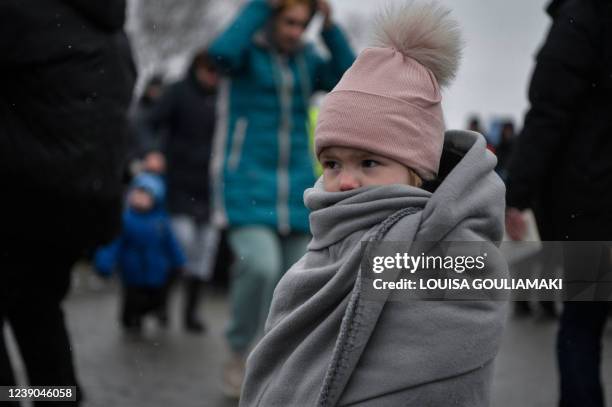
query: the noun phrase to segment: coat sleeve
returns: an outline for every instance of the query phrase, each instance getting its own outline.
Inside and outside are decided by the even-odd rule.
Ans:
[[[534,196],[546,179],[554,164],[553,159],[558,156],[572,129],[573,118],[588,95],[589,90],[593,85],[597,67],[597,39],[592,37],[597,30],[593,23],[595,18],[584,3],[570,0],[563,8],[555,19],[546,40],[537,57],[535,69],[533,73],[529,89],[530,108],[525,118],[524,127],[511,160],[508,177],[507,202],[508,206],[523,209],[531,206]]]
[[[114,269],[122,246],[122,237],[119,237],[109,244],[100,248],[96,250],[94,257],[94,265],[97,272],[103,276],[109,277],[108,276],[112,275]]]
[[[315,90],[331,91],[341,78],[346,70],[351,66],[355,59],[355,55],[346,37],[340,28],[335,24],[321,33],[322,38],[329,51],[331,56],[328,60],[319,57],[319,63],[316,71],[315,82]]]
[[[163,150],[166,140],[159,140],[158,134],[160,134],[161,129],[169,127],[171,123],[179,99],[177,83],[166,90],[157,103],[147,112],[136,118],[138,131],[138,141],[141,154],[154,150]]]
[[[246,5],[230,25],[213,41],[208,50],[209,55],[215,59],[215,63],[223,70],[230,74],[240,70],[243,66],[245,62],[245,56],[251,44],[252,37],[268,20],[272,13],[272,9],[265,0],[253,0]]]

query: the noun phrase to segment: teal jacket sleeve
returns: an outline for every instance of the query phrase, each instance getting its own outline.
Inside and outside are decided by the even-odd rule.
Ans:
[[[230,25],[213,41],[208,50],[209,55],[213,58],[220,68],[227,73],[232,73],[238,71],[242,68],[245,61],[245,55],[251,45],[253,35],[264,26],[269,19],[272,13],[272,9],[265,0],[253,0],[244,7]]]
[[[331,91],[341,78],[344,73],[353,63],[355,59],[355,55],[346,37],[340,28],[334,24],[329,28],[322,31],[321,36],[329,51],[331,56],[327,61],[321,57],[317,69],[315,81],[315,90]]]

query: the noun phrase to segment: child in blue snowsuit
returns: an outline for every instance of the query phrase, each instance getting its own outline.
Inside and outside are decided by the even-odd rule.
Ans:
[[[185,258],[171,229],[169,218],[164,208],[165,185],[159,176],[148,173],[142,173],[134,178],[127,197],[127,203],[123,218],[123,227],[120,236],[110,244],[98,250],[95,255],[95,266],[98,272],[104,276],[110,276],[117,265],[120,272],[123,289],[123,302],[121,320],[123,327],[128,330],[139,331],[145,314],[154,313],[162,325],[167,324],[166,307],[166,293],[170,276],[184,266]]]

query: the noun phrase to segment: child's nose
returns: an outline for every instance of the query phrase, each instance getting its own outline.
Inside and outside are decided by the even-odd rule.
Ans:
[[[340,176],[339,187],[340,191],[347,191],[355,189],[359,187],[360,185],[358,177],[350,171],[343,171]]]

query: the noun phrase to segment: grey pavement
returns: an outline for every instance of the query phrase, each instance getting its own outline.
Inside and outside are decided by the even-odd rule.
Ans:
[[[224,292],[211,293],[202,304],[202,310],[209,330],[203,335],[188,334],[182,328],[179,316],[182,297],[179,289],[174,292],[170,302],[171,318],[170,326],[165,331],[157,327],[154,320],[148,321],[145,338],[138,340],[124,336],[117,322],[119,291],[116,283],[104,284],[83,269],[76,274],[73,290],[65,304],[65,309],[73,346],[77,371],[86,395],[85,407],[167,407],[232,407],[238,404],[224,397],[219,388],[221,370],[227,351],[222,337],[228,314],[227,298]],[[557,377],[554,354],[554,344],[557,325],[555,321],[532,318],[510,318],[496,366],[493,390],[493,407],[526,407],[555,406],[557,397]],[[612,335],[612,322],[607,327],[604,339],[603,376],[608,381],[607,394],[608,405],[612,406]],[[12,357],[22,379],[23,369],[19,362],[14,343],[9,343]]]

